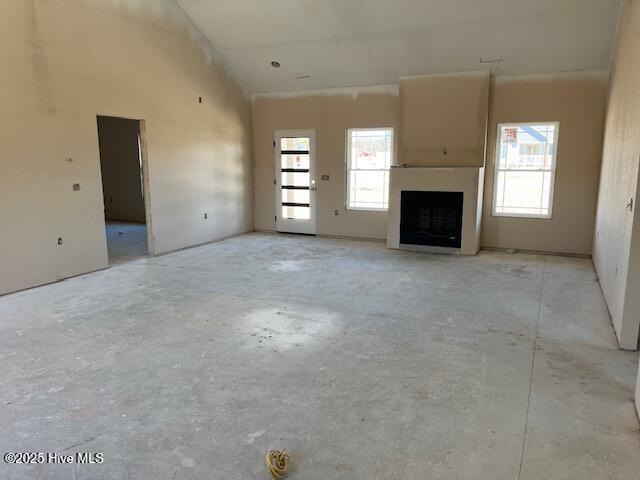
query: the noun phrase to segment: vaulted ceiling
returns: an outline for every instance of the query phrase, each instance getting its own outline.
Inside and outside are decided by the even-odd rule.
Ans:
[[[376,85],[396,83],[401,75],[453,72],[490,68],[496,75],[601,69],[608,68],[616,29],[619,0],[177,0],[249,92],[270,92],[346,86]],[[502,57],[502,62],[481,63],[479,58]],[[271,61],[280,62],[280,68],[272,68]]]

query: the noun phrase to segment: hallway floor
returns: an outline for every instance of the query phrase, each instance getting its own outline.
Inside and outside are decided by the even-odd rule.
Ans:
[[[106,220],[107,243],[109,262],[111,266],[131,261],[148,255],[147,234],[146,224],[139,223],[114,221]]]
[[[379,243],[255,233],[158,257],[140,259],[106,270],[0,298],[0,356],[3,368],[0,392],[0,451],[5,452],[102,452],[102,465],[0,465],[0,477],[10,479],[269,479],[263,458],[269,448],[287,448],[294,467],[289,479],[608,480],[636,478],[640,469],[640,433],[632,399],[639,355],[618,350],[590,259],[485,252],[473,257],[422,254],[388,250]]]

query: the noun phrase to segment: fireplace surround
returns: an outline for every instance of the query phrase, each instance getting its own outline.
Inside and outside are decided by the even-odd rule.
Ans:
[[[484,177],[484,167],[423,167],[400,166],[391,168],[389,202],[387,244],[388,248],[469,255],[474,255],[479,251]],[[440,210],[441,205],[436,204],[435,211],[429,213],[428,209],[412,213],[414,220],[418,222],[417,231],[412,234],[407,229],[410,214],[405,208],[403,225],[402,198],[403,194],[417,198],[434,193],[444,199],[445,204],[450,203],[453,197],[461,196],[461,212],[455,223],[451,224],[451,217]],[[452,225],[456,227],[460,224],[460,232],[452,229]]]

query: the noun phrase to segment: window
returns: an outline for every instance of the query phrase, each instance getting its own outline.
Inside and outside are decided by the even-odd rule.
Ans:
[[[388,209],[389,183],[389,171],[393,155],[393,128],[374,128],[370,129],[347,129],[347,208],[354,210],[372,210],[376,211]]]
[[[498,216],[544,218],[551,218],[556,165],[559,125],[558,121],[547,123],[515,124],[499,124],[496,153],[494,187],[493,215]]]

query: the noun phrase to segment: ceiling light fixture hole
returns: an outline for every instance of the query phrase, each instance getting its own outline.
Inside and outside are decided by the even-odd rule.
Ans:
[[[274,60],[275,61],[271,61],[271,63],[270,63],[273,68],[280,68],[280,66],[281,66],[279,62]]]

